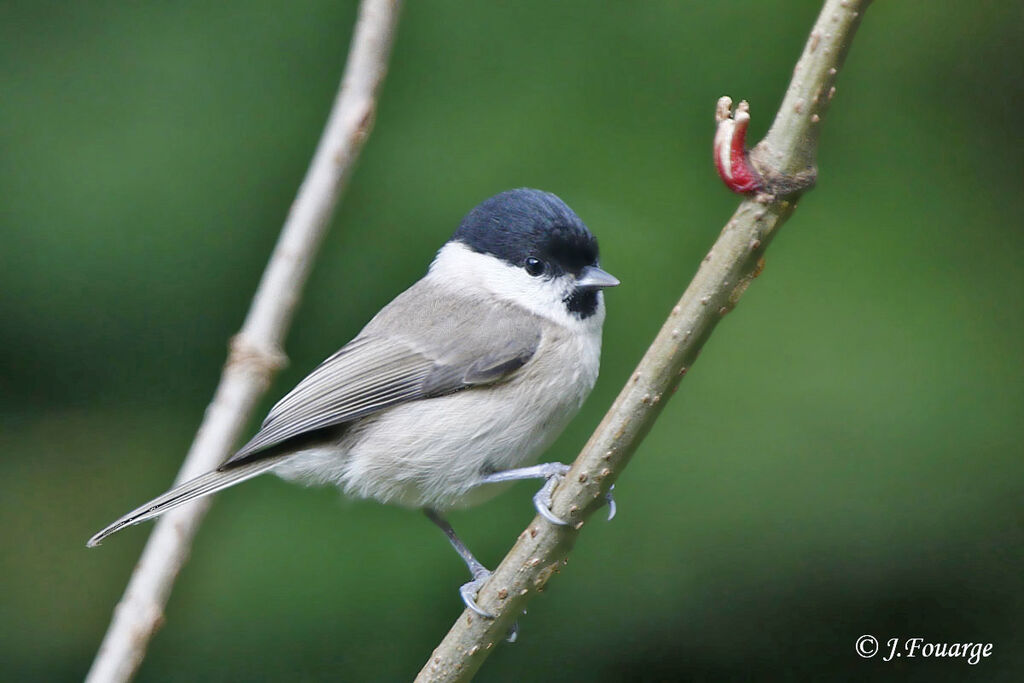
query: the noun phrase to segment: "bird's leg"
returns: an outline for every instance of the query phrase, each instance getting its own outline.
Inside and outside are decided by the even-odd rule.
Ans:
[[[444,532],[450,543],[466,564],[474,579],[460,587],[460,596],[467,607],[476,613],[486,618],[494,618],[494,615],[484,611],[475,603],[475,598],[480,588],[491,574],[473,555],[457,535],[451,525],[435,510],[425,507],[424,514]],[[512,643],[516,641],[518,634],[518,622],[514,622],[507,634],[506,638],[507,642]]]
[[[475,596],[486,580],[492,573],[480,563],[457,535],[451,525],[436,511],[425,507],[424,514],[444,532],[452,546],[466,564],[473,579],[460,587],[460,596],[467,607],[476,613],[486,618],[493,618],[493,615],[482,610],[475,602]]]
[[[554,462],[486,474],[481,479],[480,484],[486,484],[504,482],[525,479],[542,478],[546,479],[544,485],[533,497],[534,506],[539,514],[553,524],[563,526],[569,523],[554,515],[551,510],[552,496],[554,489],[571,467],[565,464]],[[613,485],[607,493],[605,498],[609,506],[609,521],[615,516],[616,506],[612,493]]]

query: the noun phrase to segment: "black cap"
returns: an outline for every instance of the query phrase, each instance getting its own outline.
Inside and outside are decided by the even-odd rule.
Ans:
[[[476,252],[490,254],[514,266],[523,266],[528,258],[538,258],[548,263],[554,269],[551,275],[558,275],[558,271],[577,273],[584,267],[598,263],[598,242],[579,217],[556,195],[535,189],[521,188],[500,193],[484,201],[468,213],[452,237],[452,241],[459,241]]]

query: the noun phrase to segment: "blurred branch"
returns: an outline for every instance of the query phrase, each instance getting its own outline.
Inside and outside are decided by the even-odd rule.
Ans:
[[[477,595],[477,604],[496,618],[485,619],[467,609],[462,613],[419,674],[417,681],[469,681],[530,600],[563,565],[582,526],[627,464],[721,318],[735,306],[743,292],[763,267],[762,255],[778,229],[793,212],[799,195],[813,184],[820,126],[827,106],[833,95],[835,78],[869,0],[826,0],[798,63],[779,112],[766,138],[749,154],[740,149],[739,163],[752,162],[757,176],[749,189],[758,195],[744,199],[704,259],[698,271],[636,369],[554,494],[552,510],[557,517],[573,520],[569,527],[557,527],[536,516]],[[728,113],[729,103],[719,103],[719,128],[727,127],[724,141],[742,143],[744,106],[733,120]]]
[[[317,251],[373,122],[377,95],[384,78],[401,4],[399,0],[362,0],[340,88],[317,149],[264,272],[241,331],[231,340],[229,355],[218,387],[176,480],[181,482],[212,470],[226,460],[275,372],[287,362],[281,347]],[[187,559],[193,539],[212,499],[206,498],[167,513],[156,524],[119,604],[86,681],[107,683],[131,680],[144,658],[148,642],[162,622],[164,608],[177,575]]]

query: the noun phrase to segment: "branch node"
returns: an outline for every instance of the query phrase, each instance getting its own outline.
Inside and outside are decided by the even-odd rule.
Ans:
[[[226,365],[228,369],[237,369],[257,376],[261,381],[268,382],[276,372],[287,366],[288,358],[278,346],[262,344],[249,338],[242,332],[232,337],[229,342],[229,353]]]
[[[732,112],[732,99],[724,95],[717,102],[715,118],[717,123],[717,128],[714,140],[714,160],[718,174],[729,189],[737,193],[743,194],[758,191],[764,187],[761,177],[751,164],[745,142],[750,119],[748,102],[742,100]]]
[[[734,192],[741,194],[755,194],[755,201],[764,204],[774,203],[778,198],[797,194],[811,188],[815,184],[817,171],[813,165],[801,171],[790,174],[779,171],[763,141],[751,150],[746,147],[746,136],[750,121],[749,104],[742,100],[732,112],[732,99],[724,95],[717,102],[715,115],[717,126],[714,142],[714,160],[717,172],[727,187]],[[798,100],[794,107],[795,114],[803,114],[804,100]],[[812,119],[816,124],[821,119],[815,114]]]

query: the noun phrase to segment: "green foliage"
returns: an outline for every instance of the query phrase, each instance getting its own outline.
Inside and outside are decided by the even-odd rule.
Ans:
[[[520,643],[501,647],[481,674],[488,680],[860,679],[868,677],[1019,679],[1022,669],[1021,491],[1024,393],[1021,235],[1020,85],[1024,80],[1019,9],[1014,3],[961,3],[928,13],[917,3],[875,3],[854,44],[822,140],[819,183],[769,250],[767,269],[715,335],[617,487],[619,518],[588,527],[567,567],[523,620]],[[98,527],[169,485],[198,421],[325,119],[346,52],[355,3],[6,3],[0,7],[0,339],[0,519],[5,547],[0,555],[0,679],[73,680],[84,674],[147,531],[130,530],[87,553],[83,543]],[[754,140],[769,125],[819,4],[774,1],[719,3],[408,3],[373,135],[315,270],[287,345],[291,361],[265,401],[268,405],[417,277],[469,207],[497,191],[527,184],[559,193],[602,240],[603,265],[624,283],[610,294],[602,378],[584,411],[550,453],[570,461],[616,393],[736,204],[713,173],[710,156],[714,102],[722,93],[752,101]],[[419,515],[265,479],[222,494],[183,573],[139,680],[406,680],[418,670],[460,609],[456,591],[465,571],[438,531]],[[852,648],[860,634],[994,642],[994,656],[975,667],[948,661],[863,662]],[[526,484],[484,507],[453,515],[453,523],[486,563],[494,564],[532,515]]]

